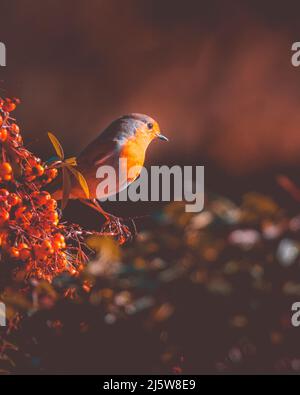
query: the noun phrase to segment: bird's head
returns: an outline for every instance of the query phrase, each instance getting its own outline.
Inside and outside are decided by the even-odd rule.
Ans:
[[[163,135],[160,130],[159,124],[152,118],[143,114],[133,113],[121,117],[118,121],[122,124],[121,131],[122,129],[121,138],[129,139],[134,138],[144,139],[150,143],[153,139],[157,138],[164,141],[168,141],[168,138]]]

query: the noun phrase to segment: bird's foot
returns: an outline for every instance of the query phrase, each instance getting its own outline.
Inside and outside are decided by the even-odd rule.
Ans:
[[[107,219],[103,226],[101,230],[102,233],[107,235],[116,237],[118,242],[122,245],[132,238],[132,234],[128,226],[125,224],[123,219],[113,215],[109,214],[108,216],[107,214]]]

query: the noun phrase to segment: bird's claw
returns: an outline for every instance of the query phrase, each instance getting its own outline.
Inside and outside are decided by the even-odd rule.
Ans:
[[[102,228],[101,232],[104,234],[108,234],[108,235],[116,237],[119,243],[122,244],[126,243],[128,241],[132,238],[132,234],[130,230],[126,224],[125,224],[121,218],[112,215],[108,215],[107,219]]]

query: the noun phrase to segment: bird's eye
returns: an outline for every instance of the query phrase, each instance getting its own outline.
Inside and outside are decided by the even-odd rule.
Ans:
[[[147,127],[150,131],[153,127],[153,123],[147,123]]]

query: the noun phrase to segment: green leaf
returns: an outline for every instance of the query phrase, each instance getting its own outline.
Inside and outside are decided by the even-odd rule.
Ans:
[[[63,187],[63,193],[61,206],[62,210],[65,208],[68,202],[70,194],[71,188],[71,179],[67,168],[63,166],[62,170],[63,180],[63,184],[62,189]]]
[[[85,194],[87,199],[91,198],[90,197],[90,194],[88,185],[86,180],[84,176],[77,170],[73,167],[68,166],[68,168],[73,174],[76,178],[79,183]]]
[[[50,132],[48,132],[48,136],[51,142],[52,143],[58,157],[63,160],[64,158],[64,152],[62,147],[60,143],[56,137]]]

